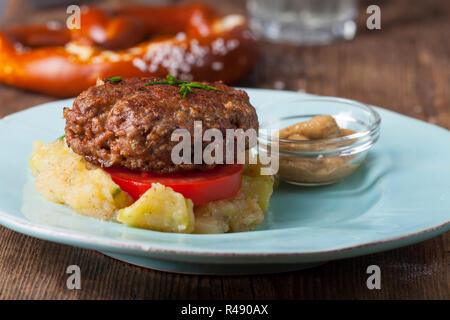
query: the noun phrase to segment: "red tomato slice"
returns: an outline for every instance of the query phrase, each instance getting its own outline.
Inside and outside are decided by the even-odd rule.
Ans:
[[[160,183],[182,194],[186,198],[191,199],[195,205],[199,205],[218,200],[230,198],[236,195],[239,191],[241,187],[242,171],[242,165],[235,164],[219,166],[209,171],[195,171],[182,174],[172,174],[164,175],[153,173],[143,173],[129,170],[125,168],[116,167],[103,169],[111,176],[113,181],[136,200],[152,186],[152,183]]]

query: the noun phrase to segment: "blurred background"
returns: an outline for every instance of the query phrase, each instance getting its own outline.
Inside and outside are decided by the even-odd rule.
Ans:
[[[205,1],[225,13],[239,13],[248,15],[253,30],[261,35],[259,58],[251,72],[235,85],[240,86],[289,90],[349,98],[395,110],[405,114],[450,128],[449,89],[450,69],[449,60],[450,0],[411,1],[407,0],[284,0],[238,0],[216,1]],[[0,0],[0,27],[8,27],[16,25],[47,22],[53,20],[65,21],[67,4],[93,4],[103,7],[117,6],[134,3],[145,4],[173,4],[189,2],[173,0],[148,0],[126,1],[112,0],[90,1],[42,0]],[[53,98],[0,85],[0,106],[0,116],[46,101],[55,100]],[[366,25],[368,17],[367,8],[375,3],[381,10],[381,29],[369,30]]]

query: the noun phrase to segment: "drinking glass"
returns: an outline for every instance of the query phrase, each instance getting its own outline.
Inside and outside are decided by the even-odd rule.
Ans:
[[[355,18],[357,9],[355,0],[247,0],[247,5],[250,21],[250,25],[255,32],[261,35],[268,40],[274,42],[288,42],[296,44],[326,44],[338,39],[351,39],[354,37],[356,30]]]

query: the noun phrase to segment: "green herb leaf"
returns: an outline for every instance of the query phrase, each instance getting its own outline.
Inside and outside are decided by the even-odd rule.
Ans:
[[[122,191],[120,187],[118,187],[114,189],[111,193],[112,197],[114,198],[118,196]]]
[[[202,89],[207,91],[212,90],[217,91],[221,91],[220,89],[200,83],[187,81],[182,81],[177,79],[173,76],[169,74],[165,76],[167,80],[157,81],[145,83],[144,86],[147,86],[157,84],[161,84],[178,85],[180,89],[179,88],[179,93],[181,94],[183,99],[185,99],[187,95],[188,92],[193,94],[193,88],[195,88]]]
[[[113,83],[117,83],[121,81],[122,81],[122,77],[120,76],[114,76],[116,77],[112,77],[105,79],[108,81]]]
[[[169,74],[167,76],[166,74],[166,79],[168,79],[168,83],[172,85],[175,84],[183,83],[183,82],[178,80],[173,76]]]

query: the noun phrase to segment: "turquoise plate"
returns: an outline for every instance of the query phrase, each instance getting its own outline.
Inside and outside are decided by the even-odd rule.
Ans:
[[[0,144],[2,151],[0,158],[0,223],[13,230],[38,238],[100,251],[115,258],[154,269],[185,273],[220,274],[240,274],[278,272],[304,268],[332,260],[373,253],[412,244],[435,236],[449,230],[450,210],[450,134],[447,130],[376,107],[382,119],[381,137],[370,153],[363,166],[350,176],[337,184],[318,188],[302,188],[283,184],[275,191],[264,223],[255,231],[230,234],[210,235],[173,234],[132,228],[79,215],[64,206],[44,201],[35,190],[28,165],[33,140],[40,139],[49,142],[62,135],[64,126],[61,109],[71,105],[72,100],[63,100],[42,105],[0,119]],[[299,113],[292,101],[313,96],[293,92],[247,89],[253,105],[257,108],[260,122],[279,116],[278,107],[267,107],[270,103],[292,108],[292,114]]]

